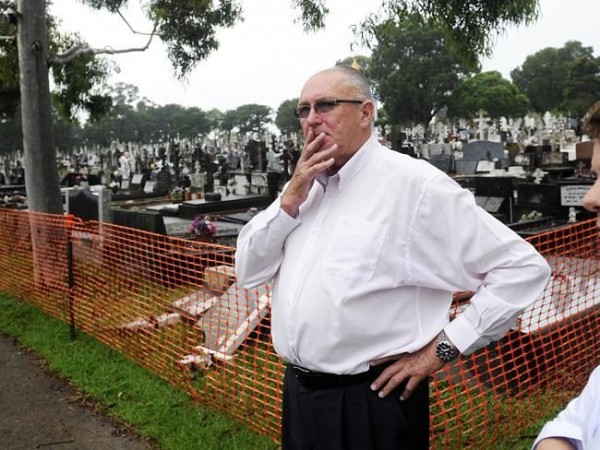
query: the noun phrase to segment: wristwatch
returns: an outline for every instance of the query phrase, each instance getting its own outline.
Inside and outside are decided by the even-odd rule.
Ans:
[[[450,362],[455,359],[458,355],[458,351],[456,347],[452,343],[447,336],[444,330],[442,330],[437,339],[436,350],[436,356],[446,363]]]

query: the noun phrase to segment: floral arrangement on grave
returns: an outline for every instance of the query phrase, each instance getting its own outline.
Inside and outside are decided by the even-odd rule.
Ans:
[[[192,235],[204,237],[213,237],[216,233],[217,230],[216,225],[208,216],[203,215],[199,215],[194,218],[189,230]]]
[[[176,186],[171,190],[170,195],[171,199],[174,201],[182,201],[184,196],[184,190],[181,186]]]

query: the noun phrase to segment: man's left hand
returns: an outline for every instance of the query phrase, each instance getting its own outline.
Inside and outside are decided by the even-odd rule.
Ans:
[[[407,380],[406,386],[400,397],[401,400],[408,399],[422,380],[434,373],[443,367],[444,363],[440,358],[436,356],[436,350],[437,338],[434,338],[430,343],[415,353],[405,353],[386,357],[371,361],[371,365],[375,366],[390,361],[395,360],[397,361],[385,369],[376,380],[372,383],[371,388],[376,391],[379,391],[379,396],[383,398],[389,394],[404,381]]]

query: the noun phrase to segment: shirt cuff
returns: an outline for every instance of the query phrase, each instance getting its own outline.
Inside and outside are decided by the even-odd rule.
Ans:
[[[443,329],[450,340],[463,355],[467,355],[478,349],[474,346],[480,338],[479,334],[473,329],[462,315],[459,315]]]
[[[268,224],[270,224],[275,235],[279,238],[284,238],[301,223],[301,220],[290,216],[280,207],[280,198],[278,197],[269,207],[264,210],[259,217],[260,219],[260,228],[264,227]]]

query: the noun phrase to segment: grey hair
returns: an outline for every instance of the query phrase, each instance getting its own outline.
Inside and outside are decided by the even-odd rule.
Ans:
[[[328,70],[335,72],[340,72],[344,74],[347,80],[349,85],[357,89],[359,93],[364,99],[375,100],[372,93],[370,83],[368,79],[364,76],[362,72],[347,65],[338,65]]]

